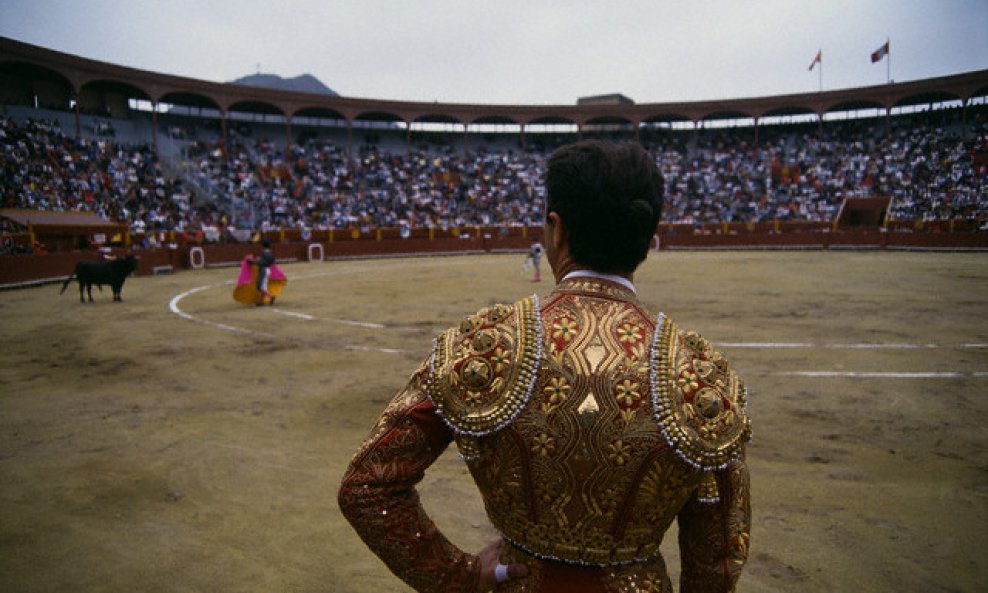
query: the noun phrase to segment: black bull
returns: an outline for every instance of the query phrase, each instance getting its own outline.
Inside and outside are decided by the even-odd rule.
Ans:
[[[72,275],[64,282],[60,294],[64,292],[74,277],[78,280],[79,286],[80,301],[85,304],[84,289],[88,292],[89,301],[93,302],[91,289],[93,285],[101,286],[108,285],[112,288],[114,301],[121,301],[121,290],[125,280],[137,267],[137,259],[133,254],[125,257],[103,262],[78,262]]]

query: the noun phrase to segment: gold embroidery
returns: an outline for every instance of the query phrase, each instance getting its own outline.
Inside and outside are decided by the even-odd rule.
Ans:
[[[597,413],[600,408],[592,392],[587,394],[586,398],[585,398],[577,409],[577,411],[580,415]]]
[[[591,372],[596,372],[602,365],[607,354],[607,352],[603,344],[598,339],[584,349],[584,354]]]
[[[494,378],[491,364],[480,358],[471,358],[462,365],[459,372],[460,380],[469,389],[475,391],[484,389],[490,385]]]
[[[496,331],[486,330],[475,334],[472,340],[471,344],[475,352],[479,354],[485,354],[493,350],[497,343],[497,335]]]
[[[537,556],[602,566],[655,560],[663,534],[710,470],[732,460],[747,438],[742,387],[725,362],[699,334],[680,332],[662,317],[658,323],[624,290],[583,281],[561,285],[540,311],[531,299],[519,303],[499,323],[492,323],[486,311],[477,314],[481,322],[468,337],[451,331],[436,342],[428,390],[444,420],[454,429],[456,441],[480,489],[492,524],[513,544]],[[476,402],[465,387],[474,369],[463,366],[476,357],[489,363],[493,379]],[[496,335],[496,345],[483,355],[473,342],[485,331]],[[641,581],[641,590],[663,590],[661,581]],[[536,333],[536,317],[546,331]],[[529,340],[536,334],[542,337],[537,345]]]
[[[639,391],[638,383],[629,379],[625,379],[616,386],[616,392],[615,396],[619,403],[623,404],[626,408],[635,405],[641,398]]]
[[[555,448],[555,439],[549,436],[545,433],[541,433],[533,440],[535,441],[532,447],[532,452],[539,456],[546,456]]]
[[[458,432],[478,436],[491,433],[506,425],[523,407],[531,395],[542,352],[542,335],[538,299],[532,297],[518,302],[514,307],[499,305],[466,318],[459,331],[447,331],[436,340],[427,384],[429,396],[446,422]]]
[[[560,339],[567,342],[573,339],[578,329],[578,325],[573,320],[568,317],[562,317],[552,325],[553,330],[552,337],[556,339]]]
[[[750,433],[743,386],[722,356],[697,334],[684,333],[660,316],[657,322],[623,288],[583,279],[562,284],[541,309],[538,299],[482,310],[461,326],[437,337],[429,363],[416,374],[414,386],[398,396],[382,417],[371,438],[354,461],[341,489],[341,507],[376,553],[413,586],[439,590],[474,590],[477,565],[439,535],[409,487],[435,458],[436,415],[407,415],[408,409],[435,410],[453,431],[456,443],[481,491],[492,524],[508,539],[500,561],[529,565],[529,577],[500,584],[498,591],[536,591],[551,569],[542,558],[607,568],[586,573],[610,593],[672,592],[659,547],[671,522],[679,518],[683,590],[730,590],[749,553],[750,507],[743,444]],[[716,495],[723,500],[721,505],[698,504]],[[554,323],[571,329],[552,336]],[[712,443],[727,453],[711,453]],[[592,402],[595,413],[583,413]]]

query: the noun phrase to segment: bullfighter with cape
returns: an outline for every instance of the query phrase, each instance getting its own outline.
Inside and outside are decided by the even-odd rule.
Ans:
[[[287,282],[287,277],[276,263],[268,241],[263,241],[264,249],[260,257],[256,258],[248,253],[242,260],[236,287],[233,294],[234,299],[245,304],[253,304],[259,306],[266,304],[273,305],[277,296],[281,294]]]

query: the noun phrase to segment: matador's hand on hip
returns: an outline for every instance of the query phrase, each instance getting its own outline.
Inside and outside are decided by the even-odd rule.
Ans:
[[[528,567],[523,564],[515,564],[505,565],[500,563],[500,553],[504,540],[498,539],[487,545],[478,555],[480,567],[480,574],[475,593],[486,593],[494,590],[497,584],[510,580],[524,577],[528,575]]]

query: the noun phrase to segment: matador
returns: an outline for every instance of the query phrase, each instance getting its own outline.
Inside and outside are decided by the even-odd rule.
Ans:
[[[348,468],[338,496],[341,510],[367,545],[407,584],[422,592],[632,593],[673,591],[659,545],[674,521],[678,524],[681,563],[680,592],[732,592],[748,556],[750,527],[749,477],[744,452],[751,433],[744,383],[709,341],[643,305],[632,276],[646,256],[662,209],[662,180],[650,156],[638,146],[586,141],[558,149],[550,159],[547,177],[546,254],[557,283],[552,293],[484,308],[436,337],[431,353],[388,406]],[[501,536],[478,554],[462,551],[439,531],[421,505],[415,487],[449,444],[454,442],[481,494],[488,519]]]

